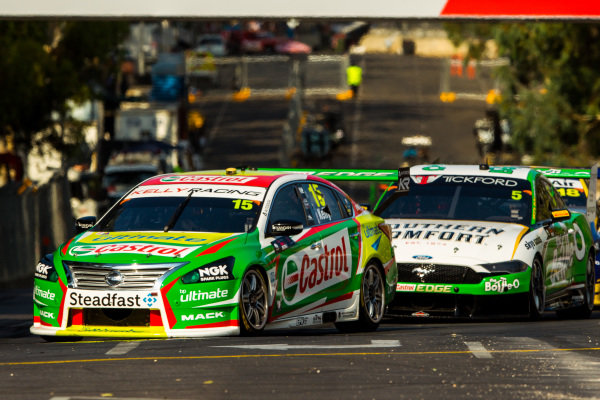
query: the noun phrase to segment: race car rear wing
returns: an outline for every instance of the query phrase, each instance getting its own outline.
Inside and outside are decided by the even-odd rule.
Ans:
[[[395,183],[395,195],[405,195],[409,193],[410,177],[409,167],[404,167],[396,170],[353,169],[305,169],[283,168],[256,168],[257,171],[275,171],[291,173],[301,173],[315,176],[332,181],[356,181],[379,182],[387,182],[389,184],[384,193],[388,192]],[[375,208],[381,199],[380,197],[375,206]]]
[[[590,169],[582,168],[563,168],[541,167],[533,167],[551,180],[553,179],[582,179],[590,181],[587,186],[586,217],[589,223],[594,223],[598,216],[596,212],[597,208],[596,198],[597,194],[598,164],[594,164]]]

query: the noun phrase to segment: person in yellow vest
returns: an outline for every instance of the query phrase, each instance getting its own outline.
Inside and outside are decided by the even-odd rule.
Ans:
[[[351,91],[354,98],[357,96],[359,87],[360,87],[362,80],[362,69],[353,61],[350,66],[348,66],[346,71],[347,79],[347,83]]]

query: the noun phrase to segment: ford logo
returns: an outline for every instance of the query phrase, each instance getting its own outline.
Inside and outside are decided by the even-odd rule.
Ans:
[[[105,279],[106,283],[110,286],[116,286],[120,284],[124,281],[124,276],[118,271],[111,271],[110,273],[106,275]]]
[[[416,255],[411,258],[418,260],[428,260],[432,259],[432,256],[424,255]]]

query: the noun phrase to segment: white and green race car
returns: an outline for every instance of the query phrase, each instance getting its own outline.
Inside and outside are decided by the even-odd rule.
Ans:
[[[533,319],[539,318],[545,310],[553,310],[563,317],[589,317],[594,305],[595,265],[596,252],[589,223],[584,214],[569,210],[558,191],[542,173],[533,168],[478,165],[423,165],[410,168],[410,190],[408,196],[398,197],[391,192],[382,199],[374,212],[391,224],[399,277],[396,296],[390,308],[391,313],[418,316],[471,316],[498,314],[525,314]]]

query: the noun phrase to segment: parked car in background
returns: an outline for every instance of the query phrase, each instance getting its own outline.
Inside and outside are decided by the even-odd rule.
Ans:
[[[242,34],[240,45],[240,51],[243,53],[265,53],[274,52],[278,40],[273,33],[266,31],[247,31]]]
[[[199,37],[196,47],[194,49],[195,52],[202,53],[208,53],[216,57],[223,57],[227,55],[227,45],[225,40],[223,36],[219,34],[204,34]]]
[[[341,331],[375,330],[381,322],[386,307],[394,297],[397,275],[389,228],[382,219],[363,209],[335,185],[319,177],[297,172],[242,170],[232,168],[225,170],[168,174],[152,177],[137,185],[99,220],[92,216],[78,219],[79,234],[42,259],[36,267],[33,296],[33,325],[30,331],[49,340],[90,336],[117,337],[189,337],[259,333],[266,328],[291,328],[332,323]]]
[[[302,42],[296,40],[286,39],[281,39],[276,43],[274,48],[276,53],[283,54],[310,54],[312,50],[310,46]]]

